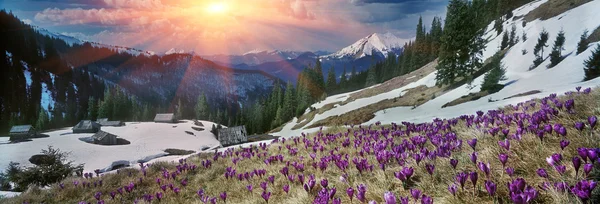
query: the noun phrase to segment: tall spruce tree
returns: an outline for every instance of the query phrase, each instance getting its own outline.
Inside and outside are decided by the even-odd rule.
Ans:
[[[46,130],[50,124],[50,119],[48,114],[46,110],[42,107],[41,109],[40,107],[40,111],[38,115],[37,120],[35,124],[35,129],[39,131]]]
[[[585,74],[585,79],[583,80],[590,80],[600,76],[600,45],[597,45],[597,46],[590,57],[586,60],[584,62],[584,66],[585,66],[584,70]]]
[[[210,112],[208,102],[204,93],[203,93],[198,96],[197,103],[195,107],[195,111],[196,119],[208,120],[209,112]]]
[[[544,29],[543,29],[538,39],[537,43],[534,48],[534,55],[536,56],[533,67],[536,67],[541,64],[544,60],[543,56],[543,51],[544,47],[547,47],[547,43],[549,36],[548,32]]]
[[[510,42],[509,36],[508,32],[504,32],[501,43],[500,48],[502,50],[503,50],[509,46]]]
[[[563,30],[561,29],[558,34],[554,42],[554,44],[551,52],[549,56],[550,58],[550,63],[549,67],[553,67],[555,66],[562,61],[563,58],[561,53],[564,48],[563,48],[565,41],[565,34]]]
[[[281,118],[283,121],[287,121],[293,118],[295,111],[295,96],[293,84],[290,82],[288,82],[286,87],[284,99],[284,102],[281,115],[282,114]]]
[[[487,66],[491,66],[491,70],[484,76],[484,80],[481,86],[481,90],[484,91],[488,91],[488,93],[494,93],[502,89],[503,85],[499,85],[499,81],[506,80],[505,73],[506,72],[504,66],[501,61],[502,57],[500,53],[496,53],[491,59],[489,64]]]
[[[587,40],[588,36],[588,30],[584,30],[583,34],[580,37],[580,41],[578,43],[577,47],[577,51],[576,53],[577,55],[583,52],[584,51],[588,48],[589,41]]]
[[[88,119],[93,121],[97,120],[98,112],[98,106],[96,101],[93,97],[89,97],[91,98],[88,101]]]
[[[437,67],[438,71],[436,77],[438,85],[449,84],[454,82],[459,75],[463,75],[469,77],[479,63],[472,60],[477,58],[479,52],[481,52],[480,48],[482,48],[481,37],[478,27],[475,25],[474,12],[470,10],[468,1],[462,0],[451,0],[447,8],[446,22],[444,28],[444,33],[442,37],[442,43],[440,48],[439,63]]]
[[[364,87],[368,87],[376,84],[377,83],[376,70],[373,68],[372,68],[368,70],[368,73],[366,81]]]
[[[337,85],[336,80],[335,74],[334,67],[331,67],[328,72],[326,84],[326,89],[328,94],[330,94],[335,90]]]

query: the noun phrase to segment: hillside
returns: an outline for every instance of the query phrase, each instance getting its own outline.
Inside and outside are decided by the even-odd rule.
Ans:
[[[210,200],[231,203],[307,203],[314,202],[321,203],[380,202],[406,200],[442,203],[464,203],[519,202],[519,197],[537,203],[580,203],[579,197],[587,200],[593,188],[576,187],[571,191],[587,193],[573,195],[564,191],[570,185],[585,185],[586,179],[599,179],[598,157],[600,142],[593,138],[598,136],[597,120],[600,92],[589,88],[578,89],[562,97],[550,96],[505,107],[497,110],[483,111],[455,118],[435,119],[431,122],[417,124],[404,121],[383,126],[379,125],[334,127],[314,134],[282,139],[243,148],[222,150],[212,153],[204,153],[182,158],[176,162],[161,162],[142,164],[138,167],[90,178],[71,177],[46,189],[34,188],[19,196],[2,200],[3,203],[76,202],[94,202],[117,203],[134,201],[177,203],[198,203]],[[579,158],[585,167],[580,170],[581,164],[572,167],[571,158]],[[595,203],[600,200],[597,188],[590,202]],[[572,104],[564,108],[553,105],[558,103]],[[506,183],[514,187],[504,188]]]
[[[416,80],[393,89],[385,88],[389,82],[352,93],[347,93],[331,96],[320,102],[312,105],[316,108],[316,112],[310,121],[295,119],[287,123],[281,130],[273,133],[277,135],[298,135],[303,132],[314,132],[321,126],[343,125],[345,123],[370,125],[377,122],[388,123],[408,119],[412,122],[426,122],[433,118],[441,118],[456,117],[467,111],[474,111],[480,109],[491,109],[556,92],[564,92],[578,86],[596,86],[600,84],[600,78],[584,82],[583,61],[589,58],[594,48],[599,42],[590,43],[587,50],[577,56],[575,52],[580,35],[587,29],[591,32],[597,29],[600,25],[595,19],[600,16],[592,9],[600,6],[600,2],[594,1],[587,3],[545,20],[538,19],[524,23],[524,16],[548,2],[543,0],[530,3],[513,11],[514,17],[506,21],[502,24],[504,32],[497,34],[494,29],[494,21],[487,26],[484,38],[488,40],[483,53],[483,60],[486,60],[499,51],[503,34],[511,29],[515,24],[517,36],[527,35],[528,40],[521,40],[506,50],[502,61],[506,68],[507,79],[501,83],[505,84],[504,88],[498,92],[475,100],[452,106],[443,108],[444,105],[470,94],[478,93],[484,76],[480,75],[469,84],[463,83],[441,89],[435,85],[435,79],[436,71],[431,71],[431,65],[427,65],[418,72],[427,74],[408,74],[392,80],[399,81],[408,78]],[[546,68],[551,61],[547,59],[535,69],[529,70],[533,63],[534,57],[532,50],[540,33],[544,29],[549,33],[551,41],[562,28],[566,33],[566,40],[563,52],[565,57],[558,65],[550,69]],[[405,96],[410,93],[421,95],[405,103],[392,103],[389,101],[407,100]],[[523,54],[521,50],[528,50],[528,54]],[[369,92],[378,94],[356,94]],[[363,118],[355,121],[358,115]]]

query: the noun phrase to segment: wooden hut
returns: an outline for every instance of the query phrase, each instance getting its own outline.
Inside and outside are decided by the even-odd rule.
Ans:
[[[99,131],[101,127],[100,124],[90,120],[81,120],[77,125],[72,128],[74,134],[75,133],[95,133]]]
[[[118,127],[126,125],[121,121],[97,121],[98,124],[102,126],[109,126]]]
[[[175,123],[176,121],[175,115],[172,113],[165,113],[161,114],[156,114],[155,119],[154,117],[154,122],[159,123]]]
[[[10,130],[9,134],[10,138],[10,140],[17,140],[30,138],[36,134],[35,128],[31,125],[20,125],[18,126],[13,126]]]
[[[233,127],[221,129],[218,130],[218,139],[222,146],[228,146],[247,142],[247,132],[245,126],[235,126],[237,127]]]
[[[107,145],[117,145],[117,136],[103,131],[98,131],[97,133],[92,136],[94,144]]]

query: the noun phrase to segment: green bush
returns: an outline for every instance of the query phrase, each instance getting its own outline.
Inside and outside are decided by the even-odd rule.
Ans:
[[[77,172],[83,172],[83,164],[74,165],[72,161],[67,161],[66,157],[68,154],[57,149],[53,149],[50,145],[47,150],[42,150],[40,155],[44,155],[44,162],[41,162],[32,167],[23,167],[18,164],[20,163],[11,162],[5,171],[4,176],[7,180],[15,184],[13,191],[25,191],[30,185],[45,186],[58,182],[71,175]]]

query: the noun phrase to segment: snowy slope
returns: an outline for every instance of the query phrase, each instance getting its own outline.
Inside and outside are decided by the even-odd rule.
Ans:
[[[599,42],[591,43],[586,51],[578,55],[575,54],[579,36],[586,30],[592,31],[600,26],[600,13],[595,10],[600,7],[600,1],[592,1],[552,18],[542,21],[538,19],[527,23],[525,27],[522,26],[522,19],[511,19],[503,24],[505,30],[509,30],[515,23],[517,30],[517,36],[521,37],[524,31],[528,37],[527,41],[521,40],[508,51],[502,61],[506,68],[507,80],[503,81],[506,86],[500,91],[477,100],[445,108],[441,108],[445,104],[467,94],[480,91],[480,85],[483,80],[483,76],[476,78],[471,85],[463,85],[423,104],[414,109],[410,107],[397,107],[379,111],[373,119],[364,124],[371,124],[377,122],[387,123],[404,121],[417,122],[429,122],[434,118],[442,118],[455,117],[465,113],[493,109],[510,104],[513,104],[533,98],[543,97],[553,93],[561,94],[567,91],[573,91],[576,86],[589,87],[595,87],[600,85],[600,78],[584,82],[583,61],[591,55],[593,49]],[[546,68],[549,63],[549,59],[533,70],[528,70],[533,63],[534,56],[532,51],[537,41],[539,34],[544,29],[550,33],[549,47],[545,49],[544,54],[549,53],[553,42],[559,30],[564,29],[566,40],[562,54],[566,58],[556,66],[550,69]],[[334,108],[316,116],[314,120],[303,127],[308,127],[312,123],[330,116],[339,115],[364,106],[378,102],[384,99],[396,97],[408,88],[421,85],[432,86],[435,82],[435,72],[422,79],[398,89],[367,98],[360,99],[342,106]],[[487,28],[485,37],[489,40],[483,55],[484,61],[498,51],[503,33],[499,35],[494,31],[492,22]],[[298,136],[302,132],[312,132],[319,128],[290,130],[297,123],[296,118],[279,132],[273,135],[287,136]],[[521,16],[528,13],[548,0],[540,0],[526,5],[513,11],[514,16]],[[518,94],[539,89],[542,93],[502,100],[506,98]],[[327,103],[345,100],[343,94],[330,97],[326,99]],[[523,55],[521,49],[529,50],[527,54]],[[325,104],[315,104],[316,107],[321,107]],[[488,102],[490,98],[498,101]]]
[[[60,39],[61,39],[67,43],[68,45],[72,46],[75,44],[83,44],[84,42],[74,37],[61,34],[54,33],[47,30],[46,29],[35,26],[32,26],[35,30],[39,32],[40,34],[55,38]]]
[[[182,54],[186,52],[182,49],[171,48],[171,49],[165,52],[165,55],[176,54]]]
[[[134,166],[140,160],[148,161],[166,155],[163,150],[170,148],[199,151],[204,146],[212,147],[220,145],[209,130],[199,131],[192,130],[193,122],[187,120],[185,123],[169,124],[148,122],[142,123],[127,123],[122,127],[102,127],[102,130],[114,134],[131,142],[132,143],[128,145],[106,146],[91,144],[82,141],[78,138],[88,137],[94,134],[71,134],[71,128],[67,128],[46,133],[51,137],[35,139],[31,141],[12,144],[5,140],[0,142],[0,168],[5,169],[11,161],[17,162],[23,165],[32,165],[28,160],[33,154],[39,154],[42,149],[46,149],[50,145],[65,152],[71,152],[68,158],[76,163],[85,163],[84,168],[86,172],[90,172],[96,169],[109,170],[113,165],[122,164],[126,164]],[[206,121],[202,121],[206,127],[211,127],[214,123]],[[187,134],[183,131],[190,131],[195,133],[195,136]],[[2,140],[6,137],[0,137]]]
[[[402,39],[397,37],[391,33],[379,34],[380,33],[375,33],[359,40],[353,44],[349,46],[344,48],[339,51],[324,57],[329,58],[345,58],[343,57],[360,58],[366,56],[376,55],[380,55],[387,56],[388,53],[402,48],[405,42],[410,41],[407,39]]]

